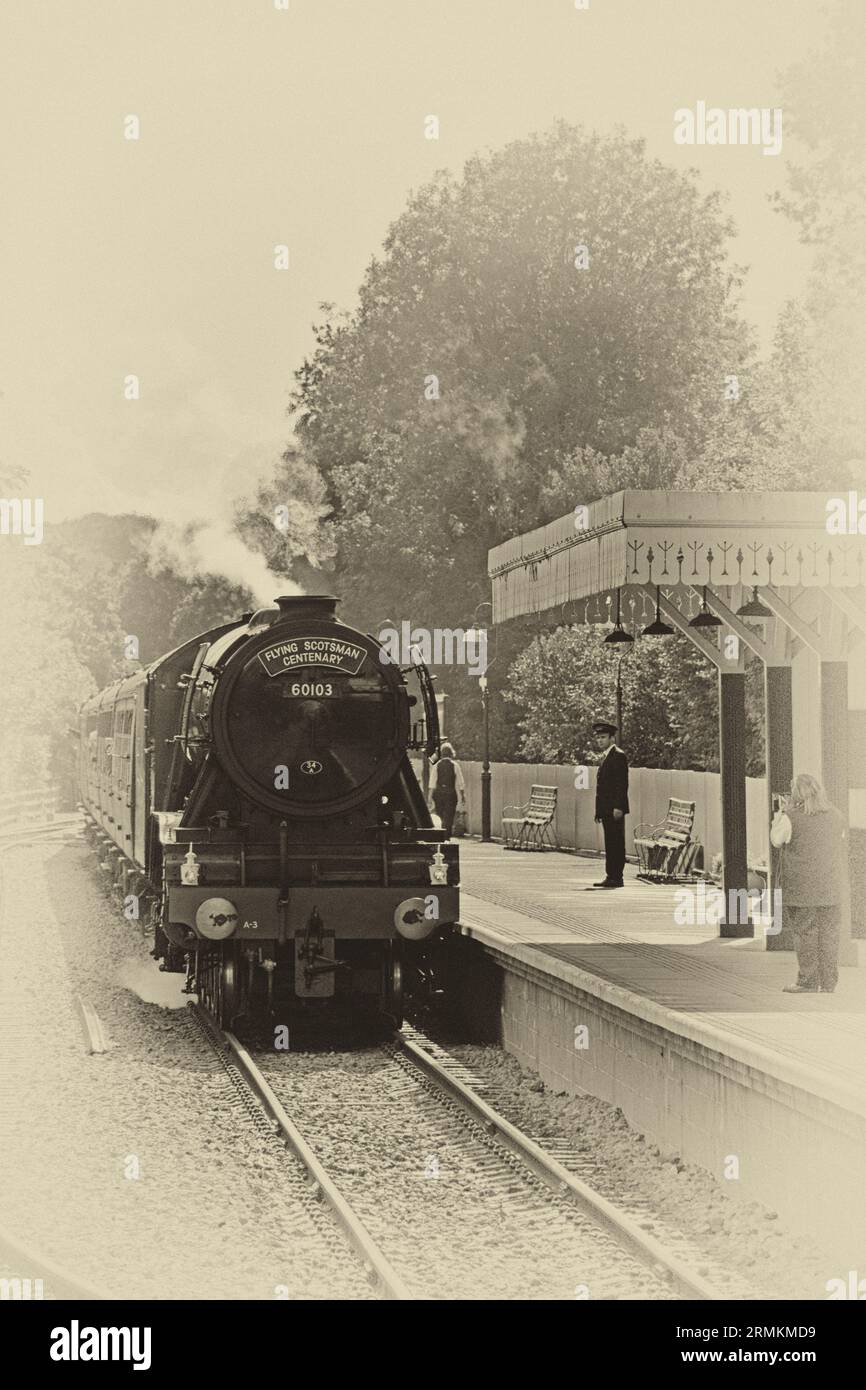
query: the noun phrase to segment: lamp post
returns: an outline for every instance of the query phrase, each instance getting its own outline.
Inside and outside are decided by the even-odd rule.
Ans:
[[[623,696],[621,673],[623,657],[633,644],[635,638],[623,628],[621,618],[621,591],[617,589],[616,618],[614,628],[604,638],[605,645],[622,647],[617,664],[616,679],[616,706],[617,740],[621,745],[622,739],[622,718]]]
[[[493,663],[486,661],[486,647],[485,650],[485,667],[478,679],[482,705],[483,737],[483,757],[481,779],[481,839],[483,843],[491,843],[491,793],[489,700],[488,680],[486,672]],[[478,650],[478,641],[479,631],[476,626],[479,612],[484,607],[492,608],[490,601],[482,601],[476,607],[467,637],[472,637]]]
[[[488,681],[486,674],[479,677],[479,686],[481,693],[483,720],[483,758],[481,778],[482,805],[481,814],[482,833],[481,838],[483,843],[491,843],[491,777],[489,755],[489,706]]]

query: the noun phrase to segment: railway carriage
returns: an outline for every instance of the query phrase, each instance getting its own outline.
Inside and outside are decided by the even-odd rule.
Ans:
[[[334,597],[279,597],[275,605],[205,633],[88,700],[81,709],[80,789],[90,836],[131,916],[138,908],[154,931],[153,953],[165,969],[186,971],[186,989],[197,994],[223,1026],[244,1018],[328,1020],[343,1014],[401,1020],[405,996],[431,997],[441,991],[442,958],[458,913],[459,851],[433,823],[408,754],[438,748],[437,710],[429,674],[421,663],[402,670],[374,638],[338,621]]]

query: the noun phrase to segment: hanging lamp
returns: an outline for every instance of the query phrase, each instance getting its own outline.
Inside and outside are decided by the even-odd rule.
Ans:
[[[604,640],[605,644],[611,645],[633,643],[634,637],[630,634],[622,627],[621,618],[621,591],[617,588],[617,597],[616,620],[613,630],[605,636]]]
[[[740,618],[768,619],[773,616],[771,610],[766,607],[759,598],[757,586],[753,586],[751,599],[741,605],[736,614]]]
[[[656,584],[656,608],[654,621],[644,628],[642,636],[661,636],[674,635],[675,629],[662,620],[660,612],[660,586]]]
[[[699,629],[722,626],[722,620],[710,611],[707,606],[707,586],[703,586],[703,596],[700,611],[690,621],[688,626]]]

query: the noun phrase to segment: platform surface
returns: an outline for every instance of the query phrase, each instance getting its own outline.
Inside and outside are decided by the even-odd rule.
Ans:
[[[794,952],[766,950],[763,929],[758,926],[755,939],[719,939],[717,925],[678,925],[674,911],[684,908],[675,888],[638,881],[635,868],[627,864],[623,890],[591,890],[592,881],[603,878],[603,861],[558,852],[526,853],[464,839],[461,843],[461,923],[466,934],[632,1012],[857,1113],[866,1116],[866,965],[842,967],[835,994],[788,995],[782,989],[797,978]],[[866,943],[860,943],[861,960],[866,961]]]

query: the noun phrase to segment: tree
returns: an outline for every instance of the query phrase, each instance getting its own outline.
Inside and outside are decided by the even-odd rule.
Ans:
[[[680,633],[664,638],[638,638],[631,647],[605,647],[598,624],[562,627],[534,638],[511,665],[505,699],[519,708],[520,755],[529,760],[557,763],[584,763],[592,756],[591,727],[597,717],[614,717],[617,671],[620,661],[623,696],[623,739],[633,766],[718,771],[718,699],[715,667]],[[761,667],[758,662],[749,670],[747,682],[748,775],[763,774]]]
[[[786,126],[786,140],[793,138],[798,158],[787,167],[788,191],[771,198],[775,206],[799,224],[803,241],[819,247],[831,243],[843,229],[856,225],[862,228],[866,217],[866,104],[862,97],[862,81],[866,55],[866,31],[861,0],[836,0],[828,9],[827,40],[822,50],[793,65],[781,77],[781,94]]]
[[[29,479],[27,471],[20,466],[11,464],[4,460],[0,460],[0,495],[6,498],[13,496],[23,496]]]
[[[787,134],[796,151],[788,170],[788,189],[772,200],[779,211],[796,221],[802,241],[814,247],[813,266],[799,302],[786,304],[780,317],[773,353],[762,373],[762,441],[757,462],[769,486],[841,490],[862,482],[866,411],[863,381],[866,374],[866,102],[858,98],[866,56],[866,32],[860,0],[834,0],[824,48],[786,71],[781,82]]]
[[[254,605],[250,591],[217,575],[180,573],[170,567],[154,567],[150,542],[157,528],[156,519],[132,515],[113,517],[93,512],[84,517],[46,527],[42,546],[27,547],[13,537],[0,548],[0,582],[3,594],[1,643],[7,656],[0,691],[0,763],[5,787],[24,790],[42,779],[53,781],[68,798],[73,795],[77,754],[77,710],[86,696],[158,657],[190,637],[230,619]],[[137,639],[139,657],[129,657],[129,637]]]
[[[151,661],[191,637],[257,606],[249,590],[217,573],[202,572],[170,548],[164,551],[152,543],[159,530],[155,518],[131,514],[116,516],[94,513],[63,523],[46,533],[46,542],[62,567],[57,593],[77,616],[71,629],[76,647],[99,687]],[[128,636],[136,639],[140,658],[132,662],[126,657]]]
[[[468,162],[460,182],[443,173],[413,196],[363,280],[357,314],[341,317],[328,307],[315,352],[298,373],[292,403],[303,448],[327,484],[338,566],[356,618],[370,624],[384,613],[432,626],[463,622],[486,591],[486,550],[504,536],[548,519],[547,501],[559,491],[577,450],[637,466],[638,474],[662,486],[672,481],[669,456],[659,444],[647,472],[647,436],[693,454],[722,404],[725,375],[748,363],[752,345],[737,312],[738,273],[725,262],[730,229],[716,194],[702,195],[694,178],[647,159],[643,144],[620,133],[606,138],[564,124]],[[565,505],[591,501],[601,483],[587,474],[573,477],[582,490]]]
[[[4,654],[3,678],[0,682],[0,765],[4,789],[12,793],[28,791],[42,783],[53,783],[67,791],[73,779],[77,750],[75,731],[77,706],[96,687],[92,676],[76,647],[77,613],[67,601],[63,586],[64,568],[56,556],[46,549],[6,543],[0,549],[0,584],[3,594],[0,640]]]

